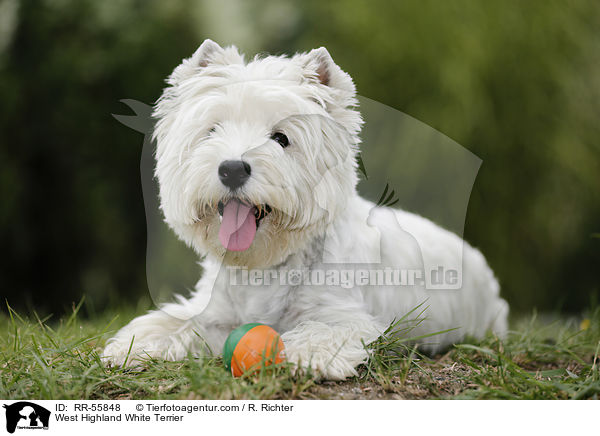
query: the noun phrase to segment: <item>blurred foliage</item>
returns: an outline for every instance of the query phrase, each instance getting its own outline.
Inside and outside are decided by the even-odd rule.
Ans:
[[[116,122],[110,114],[124,111],[119,99],[131,98],[150,103],[159,96],[164,78],[182,58],[190,55],[207,36],[223,44],[234,43],[249,52],[289,53],[326,45],[336,62],[354,77],[360,94],[398,109],[434,127],[484,160],[471,197],[465,230],[466,239],[483,251],[503,284],[503,292],[515,311],[531,307],[579,311],[597,294],[600,240],[591,236],[600,230],[600,123],[600,4],[592,1],[400,1],[254,1],[230,0],[190,1],[0,0],[0,194],[0,231],[5,255],[0,265],[2,294],[16,306],[30,304],[39,309],[58,311],[83,294],[99,308],[123,299],[135,299],[147,292],[145,280],[145,223],[139,175],[142,136]]]

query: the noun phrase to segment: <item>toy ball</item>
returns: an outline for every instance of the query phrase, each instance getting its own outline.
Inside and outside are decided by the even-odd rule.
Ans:
[[[256,323],[249,323],[241,326],[233,330],[226,339],[223,351],[223,358],[226,369],[235,377],[239,377],[249,370],[255,370],[259,368],[264,361],[264,366],[281,363],[285,360],[285,356],[284,345],[278,333],[272,328],[264,324]]]

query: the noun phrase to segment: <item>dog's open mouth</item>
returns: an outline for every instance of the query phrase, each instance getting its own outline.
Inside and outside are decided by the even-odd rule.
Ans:
[[[270,206],[266,204],[258,206],[249,205],[237,199],[231,199],[224,203],[221,200],[218,204],[218,211],[221,218],[221,222],[219,232],[219,238],[221,243],[227,250],[234,251],[243,251],[249,248],[253,241],[260,223],[272,210]]]

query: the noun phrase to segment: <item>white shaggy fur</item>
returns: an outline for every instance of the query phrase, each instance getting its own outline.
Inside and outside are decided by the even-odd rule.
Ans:
[[[368,357],[363,345],[377,338],[393,320],[402,316],[421,303],[427,302],[426,318],[410,335],[417,336],[453,328],[450,332],[429,338],[422,346],[432,353],[469,335],[480,337],[490,328],[501,336],[507,329],[508,304],[499,297],[499,286],[481,253],[450,232],[415,214],[378,207],[356,195],[357,171],[356,157],[362,120],[356,107],[354,82],[333,61],[324,47],[288,58],[268,56],[246,63],[235,47],[224,48],[207,39],[194,55],[175,69],[155,109],[157,152],[156,174],[160,187],[161,207],[166,220],[176,234],[202,256],[204,272],[193,295],[133,320],[108,342],[103,357],[114,364],[123,364],[133,338],[130,363],[146,355],[173,360],[220,350],[230,330],[246,322],[266,322],[283,335],[288,360],[300,366],[310,366],[326,379],[343,379],[356,373],[355,368]],[[270,270],[352,268],[362,265],[420,270],[429,264],[461,269],[462,287],[454,290],[429,290],[424,286],[379,286],[283,285],[276,281],[260,286],[232,284],[228,265]],[[254,206],[267,204],[273,209],[261,222],[251,246],[245,251],[227,251],[218,240],[220,222],[217,204],[235,196]],[[235,193],[221,182],[216,171],[222,161],[241,158],[252,166],[251,178]],[[291,144],[284,148],[270,137],[274,131],[286,134]]]

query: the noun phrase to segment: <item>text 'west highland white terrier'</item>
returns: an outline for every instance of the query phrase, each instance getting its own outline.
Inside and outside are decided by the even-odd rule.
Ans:
[[[454,329],[422,341],[421,348],[433,353],[467,336],[482,337],[489,329],[502,336],[507,330],[508,304],[499,297],[499,285],[481,253],[455,235],[417,215],[376,205],[357,196],[357,155],[362,122],[352,79],[334,63],[325,47],[287,57],[258,57],[247,63],[235,47],[223,48],[207,39],[198,50],[174,70],[155,108],[156,174],[160,188],[160,203],[166,221],[176,234],[200,255],[204,272],[191,298],[179,300],[133,320],[109,340],[102,357],[114,364],[138,362],[148,356],[173,360],[220,350],[230,331],[243,323],[258,322],[268,324],[282,334],[288,361],[300,367],[309,367],[326,379],[342,379],[356,374],[356,367],[369,357],[364,345],[376,339],[394,321],[425,301],[425,318],[410,334],[416,336]],[[431,290],[425,277],[441,268],[456,272],[446,290]],[[339,280],[340,274],[352,272],[352,280]],[[292,277],[289,271],[301,271],[302,277]]]

